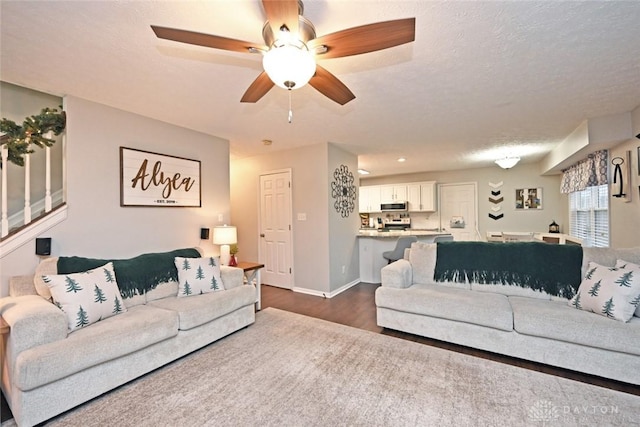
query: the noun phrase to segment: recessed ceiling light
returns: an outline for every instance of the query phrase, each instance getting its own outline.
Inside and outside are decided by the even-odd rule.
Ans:
[[[396,160],[399,162],[405,162],[406,160],[406,158],[402,157],[401,157]]]
[[[370,172],[364,169],[358,169],[358,173],[361,175],[366,175],[370,174]]]

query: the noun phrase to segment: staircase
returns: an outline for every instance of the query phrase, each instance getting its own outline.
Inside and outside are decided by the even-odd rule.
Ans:
[[[0,149],[0,154],[2,161],[1,177],[0,234],[0,259],[19,247],[31,241],[67,217],[67,206],[65,200],[64,176],[61,183],[62,188],[52,190],[51,185],[52,173],[61,173],[64,169],[64,155],[59,162],[51,162],[51,147],[44,148],[45,154],[44,166],[32,166],[30,157],[37,153],[25,155],[25,165],[21,167],[8,162],[8,150],[4,144]],[[35,201],[31,201],[32,181],[40,186],[44,183],[44,197]],[[58,142],[64,145],[64,137]],[[24,194],[18,194],[23,186]]]

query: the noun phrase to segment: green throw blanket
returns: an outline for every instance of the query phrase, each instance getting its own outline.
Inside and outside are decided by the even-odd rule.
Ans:
[[[201,254],[195,249],[180,249],[169,252],[143,254],[130,259],[114,260],[96,259],[77,257],[59,257],[57,264],[58,274],[68,274],[81,272],[93,269],[113,261],[117,284],[123,298],[130,298],[136,295],[144,295],[146,291],[154,289],[160,284],[178,280],[178,273],[174,261],[174,257],[199,258]]]
[[[484,242],[438,242],[437,247],[437,257],[434,277],[435,281],[444,281],[465,282],[465,278],[472,282],[483,284],[498,284],[513,285],[545,292],[549,294],[565,298],[572,298],[581,283],[582,247],[575,245],[559,245],[540,242],[516,242],[506,243]]]

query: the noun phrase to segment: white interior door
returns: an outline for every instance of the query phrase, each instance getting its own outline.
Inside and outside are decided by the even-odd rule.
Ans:
[[[454,237],[454,241],[474,241],[478,240],[479,235],[477,231],[477,183],[462,183],[460,184],[441,184],[439,187],[440,202],[439,203],[441,228],[451,233]],[[457,223],[458,227],[451,227],[452,220]],[[462,219],[462,223],[455,220]]]
[[[292,216],[291,207],[291,175],[290,171],[260,175],[260,243],[259,262],[265,265],[261,273],[262,282],[266,284],[289,289],[292,289],[292,255],[291,220]]]

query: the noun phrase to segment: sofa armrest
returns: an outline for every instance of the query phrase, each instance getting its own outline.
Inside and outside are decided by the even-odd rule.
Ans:
[[[48,343],[67,338],[67,320],[65,314],[56,306],[38,295],[26,295],[24,296],[0,298],[0,313],[10,328],[7,344],[8,357],[15,357],[24,350]]]
[[[381,273],[381,282],[382,286],[396,288],[407,288],[412,285],[413,280],[412,267],[410,262],[405,259],[400,259],[382,268]]]
[[[221,278],[224,285],[225,289],[231,289],[243,285],[244,281],[244,273],[242,269],[235,267],[225,266],[221,266]]]

